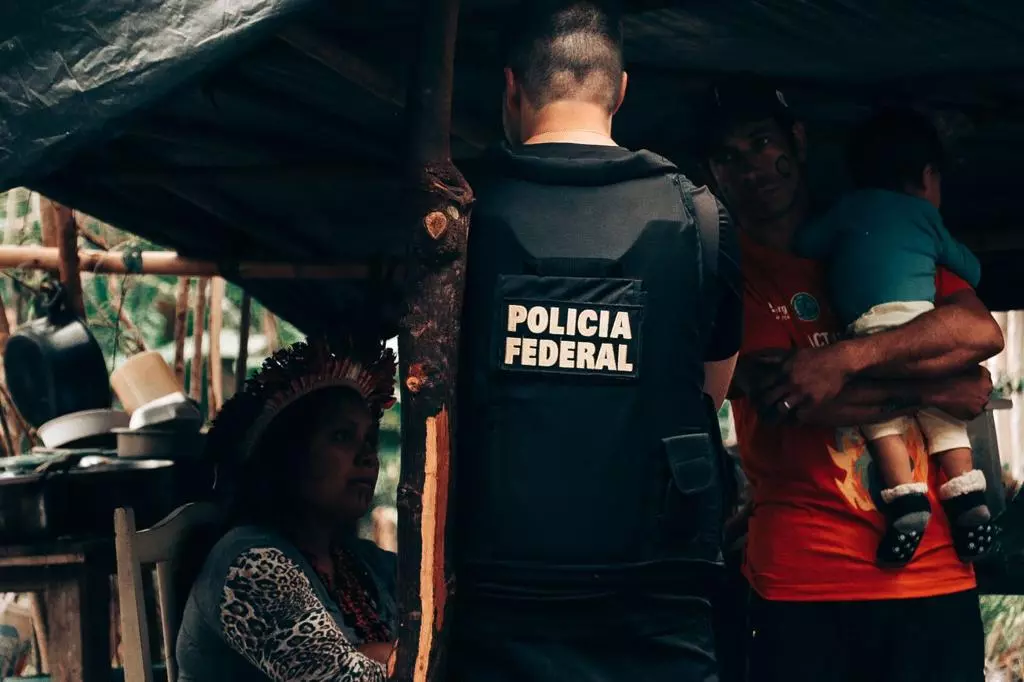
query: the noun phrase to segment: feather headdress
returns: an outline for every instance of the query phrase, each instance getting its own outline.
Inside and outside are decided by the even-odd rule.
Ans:
[[[329,343],[324,337],[297,343],[278,351],[265,360],[260,370],[246,382],[243,389],[226,402],[212,425],[207,444],[217,461],[233,460],[237,462],[247,459],[271,423],[285,408],[306,395],[325,388],[346,387],[355,390],[363,397],[374,417],[378,419],[394,402],[396,359],[392,350],[377,342],[369,349],[358,351],[353,340]]]

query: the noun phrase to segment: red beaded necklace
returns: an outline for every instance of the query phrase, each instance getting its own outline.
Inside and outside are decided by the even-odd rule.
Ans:
[[[310,561],[331,597],[339,607],[346,623],[353,627],[356,634],[363,642],[390,642],[392,637],[388,627],[380,617],[374,596],[375,588],[373,580],[361,561],[349,549],[338,547],[331,552],[331,565],[329,569],[310,557]]]

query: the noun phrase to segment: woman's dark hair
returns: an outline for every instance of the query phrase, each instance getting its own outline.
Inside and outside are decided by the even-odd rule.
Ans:
[[[902,192],[908,187],[921,187],[924,170],[929,166],[941,172],[945,162],[945,154],[939,133],[929,117],[917,111],[907,108],[887,108],[878,112],[856,128],[850,136],[848,150],[848,163],[852,181],[857,188],[874,188]]]

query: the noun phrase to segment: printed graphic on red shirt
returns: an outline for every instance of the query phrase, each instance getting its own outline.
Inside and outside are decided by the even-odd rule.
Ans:
[[[836,429],[836,446],[828,445],[828,452],[836,466],[841,470],[842,474],[834,478],[834,483],[849,505],[856,510],[867,512],[877,510],[883,483],[874,466],[864,438],[858,428],[846,428]],[[929,474],[929,458],[921,435],[916,428],[907,428],[905,439],[910,457],[914,482],[927,483]]]

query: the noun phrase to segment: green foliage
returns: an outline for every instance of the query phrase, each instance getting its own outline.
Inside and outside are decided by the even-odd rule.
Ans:
[[[987,664],[990,669],[1007,671],[1010,675],[1004,679],[1024,679],[1024,596],[983,596],[980,601],[982,616],[986,633],[986,654]]]

